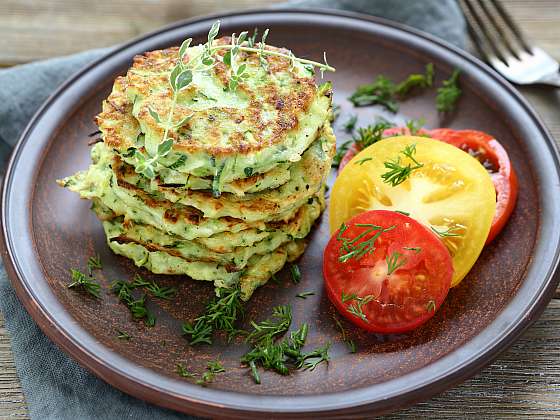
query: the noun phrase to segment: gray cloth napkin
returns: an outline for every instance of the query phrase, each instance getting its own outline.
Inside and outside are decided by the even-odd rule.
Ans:
[[[188,417],[181,414],[157,407],[129,396],[113,388],[84,369],[58,349],[41,331],[23,308],[9,282],[4,269],[0,265],[0,310],[4,315],[7,328],[12,338],[12,344],[17,370],[32,418],[61,420],[68,419],[119,419],[123,418],[144,419],[183,419]],[[0,71],[0,169],[3,173],[6,158],[33,114],[56,87],[77,70],[110,50],[102,49],[6,69]],[[285,4],[286,6],[335,8],[367,13],[398,21],[436,35],[461,47],[465,46],[465,23],[455,0],[298,0]]]

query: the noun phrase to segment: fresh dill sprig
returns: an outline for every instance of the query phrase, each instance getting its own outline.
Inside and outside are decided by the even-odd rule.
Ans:
[[[258,370],[258,364],[265,369],[273,370],[280,374],[285,375],[289,374],[289,365],[293,365],[297,369],[313,370],[320,362],[328,362],[330,358],[328,352],[331,343],[307,353],[302,351],[308,332],[308,323],[302,324],[299,329],[291,332],[288,338],[281,340],[276,340],[279,335],[283,334],[289,329],[291,322],[291,309],[288,305],[274,308],[273,313],[274,320],[268,320],[258,323],[252,322],[254,331],[250,333],[246,340],[252,344],[252,349],[242,357],[241,361],[249,367],[255,383],[260,384],[261,380]]]
[[[399,155],[396,159],[384,162],[384,165],[387,170],[381,177],[385,183],[387,183],[394,187],[399,185],[409,178],[413,171],[423,167],[423,164],[419,163],[414,157],[416,150],[416,144],[412,144],[406,146],[400,153],[412,161],[414,165],[410,163],[403,165]]]
[[[422,248],[420,247],[403,247],[404,251],[405,250],[413,251],[418,254],[419,253],[421,252]]]
[[[394,125],[387,121],[380,121],[370,125],[358,128],[357,136],[353,138],[359,149],[361,150],[381,140],[386,129],[390,128]]]
[[[342,159],[348,150],[350,146],[353,142],[353,140],[349,140],[337,147],[336,152],[333,158],[332,163],[332,167],[338,168]]]
[[[210,383],[215,379],[216,374],[225,372],[225,369],[219,361],[210,361],[207,365],[207,369],[196,382],[197,385],[205,386]]]
[[[145,300],[146,296],[144,293],[140,298],[135,298],[132,293],[135,288],[140,286],[134,286],[133,284],[123,281],[115,281],[112,285],[113,293],[117,296],[119,300],[127,306],[134,320],[139,320],[143,319],[146,326],[151,327],[155,326],[156,319],[152,312],[147,309]]]
[[[397,213],[398,213],[402,214],[406,216],[410,216],[410,213],[408,212],[403,211],[399,210],[393,210]]]
[[[355,227],[365,227],[363,231],[353,238],[348,238],[343,236],[344,232],[349,228],[343,223],[336,238],[341,244],[339,251],[340,253],[338,260],[343,263],[344,263],[353,258],[357,260],[361,259],[364,255],[373,253],[376,250],[375,243],[380,236],[384,233],[393,230],[397,225],[393,225],[387,228],[372,224],[356,224]],[[374,235],[367,238],[367,237],[372,234]]]
[[[361,165],[366,162],[373,160],[374,159],[370,157],[366,157],[366,158],[361,159],[355,162],[354,164]]]
[[[186,378],[191,378],[195,377],[195,374],[194,373],[189,371],[183,364],[179,363],[176,366],[176,371],[179,376]]]
[[[341,112],[341,106],[335,103],[333,103],[331,107],[331,113],[330,111],[329,121],[332,123],[336,121],[339,117]]]
[[[449,112],[453,110],[456,104],[462,93],[462,92],[458,85],[458,81],[460,74],[460,70],[455,69],[452,74],[450,78],[444,81],[443,82],[441,87],[437,89],[436,104],[436,109],[440,112]]]
[[[433,300],[429,300],[426,306],[426,310],[429,312],[435,312],[436,308],[435,301]]]
[[[291,264],[290,268],[292,279],[292,280],[295,284],[299,283],[302,277],[301,272],[297,264]]]
[[[153,296],[161,299],[168,300],[172,299],[177,294],[177,289],[173,287],[162,287],[158,285],[154,280],[147,285],[146,284],[145,289],[153,294]]]
[[[439,230],[431,225],[431,230],[439,236],[443,238],[446,237],[459,237],[463,236],[463,233],[457,232],[455,231],[463,229],[462,228],[462,227],[457,226],[453,226],[449,227],[445,230]]]
[[[353,300],[357,298],[357,296],[355,293],[347,294],[346,295],[345,291],[342,291],[341,294],[341,299],[342,303]]]
[[[396,113],[398,110],[398,105],[395,96],[395,83],[383,75],[378,75],[376,79],[370,84],[360,85],[348,99],[356,106],[364,106],[378,104],[383,106],[390,111]]]
[[[127,332],[119,330],[117,330],[117,338],[122,340],[126,340],[127,341],[131,339],[131,337]]]
[[[417,89],[421,89],[431,87],[433,83],[434,73],[434,68],[432,62],[426,65],[425,74],[411,74],[403,81],[397,84],[383,75],[378,75],[376,79],[370,84],[360,85],[349,99],[355,106],[362,106],[378,104],[383,106],[390,111],[394,113],[398,112],[398,101],[404,99]]]
[[[308,292],[303,292],[296,295],[296,297],[304,299],[308,298],[307,297],[315,295],[315,292],[307,291]]]
[[[395,88],[395,94],[401,98],[405,98],[413,89],[418,88],[428,88],[433,85],[434,73],[434,67],[432,63],[428,63],[425,68],[425,74],[410,74],[405,80],[398,84]]]
[[[356,300],[356,303],[353,303],[347,307],[347,311],[363,320],[364,322],[369,323],[369,321],[365,315],[363,311],[362,307],[375,299],[374,295],[367,295],[363,297],[355,297],[351,300]]]
[[[387,274],[390,275],[396,271],[399,268],[406,264],[407,260],[403,255],[396,251],[395,251],[389,256],[388,254],[386,257],[386,261],[388,269],[388,270]]]
[[[261,341],[268,337],[271,339],[278,335],[285,333],[290,327],[292,320],[292,314],[291,307],[287,305],[281,305],[273,308],[272,316],[273,320],[267,320],[257,323],[251,320],[251,326],[253,327],[253,331],[246,337],[246,341],[250,343],[256,343]]]
[[[94,255],[96,256],[90,257],[89,258],[87,264],[89,274],[92,275],[93,270],[98,269],[102,269],[102,264],[100,258],[98,254]]]
[[[351,115],[348,120],[347,120],[343,126],[344,130],[348,133],[352,133],[354,130],[358,119],[357,115]]]
[[[71,277],[72,281],[67,287],[72,290],[73,288],[82,290],[99,299],[100,297],[100,291],[101,287],[99,283],[92,277],[85,274],[78,270],[74,269],[70,269]]]
[[[214,331],[225,331],[228,335],[228,339],[231,339],[241,331],[235,327],[236,321],[244,316],[244,311],[240,296],[241,291],[237,288],[228,289],[224,288],[217,289],[217,295],[206,307],[205,313],[194,320],[194,323],[185,322],[182,327],[183,335],[188,336],[190,345],[194,345],[202,343],[212,344],[212,336]]]
[[[425,123],[425,119],[421,118],[417,120],[412,119],[407,121],[405,125],[408,129],[410,133],[410,135],[414,136],[418,135],[419,131],[424,127]],[[426,137],[430,137],[428,135],[424,134],[420,136]]]
[[[342,336],[342,341],[345,342],[349,349],[351,353],[355,353],[356,351],[356,346],[354,341],[348,338],[348,336],[346,330],[336,315],[333,314],[333,318],[336,324],[341,332]]]

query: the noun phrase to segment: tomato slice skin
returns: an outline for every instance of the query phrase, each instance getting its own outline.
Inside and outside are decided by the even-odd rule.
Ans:
[[[432,317],[445,299],[450,288],[453,275],[453,267],[450,254],[438,237],[422,224],[407,216],[396,212],[384,210],[372,210],[357,215],[346,223],[347,228],[341,233],[339,228],[332,236],[324,251],[323,270],[327,295],[339,312],[357,326],[371,332],[387,334],[408,332],[422,325]],[[375,240],[375,250],[358,259],[351,258],[344,262],[340,262],[340,256],[347,252],[341,248],[341,237],[351,239],[364,232],[368,228],[356,224],[372,224],[388,229]],[[374,299],[364,304],[361,309],[365,319],[348,311],[352,305],[356,308],[358,302],[355,298],[342,302],[342,291],[347,296],[352,294],[362,298],[371,295]],[[389,275],[387,257],[397,256],[398,267]],[[356,244],[372,238],[376,231],[360,239]]]
[[[515,206],[518,192],[518,180],[508,154],[502,145],[493,137],[483,132],[474,130],[456,130],[441,128],[429,131],[429,135],[433,138],[453,145],[465,151],[473,151],[477,153],[477,158],[483,162],[488,162],[493,170],[491,174],[497,197],[496,211],[486,243],[489,244],[501,231],[507,222]]]

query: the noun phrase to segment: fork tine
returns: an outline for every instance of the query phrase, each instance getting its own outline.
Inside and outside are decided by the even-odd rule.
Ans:
[[[519,49],[512,46],[508,37],[503,30],[502,27],[488,7],[488,3],[487,0],[478,0],[478,3],[486,15],[487,18],[492,25],[497,35],[501,40],[509,52],[518,59],[520,59],[519,53]]]
[[[479,54],[488,61],[490,57],[486,50],[484,46],[484,41],[481,39],[473,25],[472,18],[469,14],[465,13],[467,11],[463,9],[463,13],[465,16],[465,18],[470,37]],[[460,2],[461,8],[463,8],[462,4]]]
[[[513,20],[507,11],[506,11],[498,0],[491,0],[491,2],[494,6],[500,16],[515,36],[517,40],[528,53],[531,53],[531,47],[524,37],[519,27]]]
[[[473,32],[478,33],[482,33],[485,39],[485,44],[489,46],[495,56],[506,65],[507,62],[502,53],[499,49],[494,39],[491,35],[486,26],[481,16],[474,5],[472,4],[471,0],[462,0],[468,10],[468,13],[464,13],[467,20],[473,28]],[[475,25],[478,27],[478,31],[476,30]]]

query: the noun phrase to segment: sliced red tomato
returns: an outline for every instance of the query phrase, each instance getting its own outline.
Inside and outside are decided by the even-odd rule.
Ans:
[[[407,127],[392,127],[383,131],[382,138],[385,138],[403,135],[411,135],[410,129]],[[339,171],[341,171],[354,156],[360,151],[357,144],[353,143],[342,158],[339,165]],[[428,131],[422,128],[415,131],[414,135],[422,136],[423,135],[428,134]]]
[[[450,288],[453,274],[452,259],[446,247],[438,237],[422,224],[400,213],[386,210],[373,210],[359,214],[344,224],[331,238],[324,252],[323,269],[326,290],[330,300],[341,314],[358,326],[368,331],[380,333],[401,333],[415,329],[432,317],[444,300]]]
[[[456,130],[440,128],[429,131],[431,137],[455,146],[477,158],[490,173],[496,192],[496,210],[486,244],[490,243],[499,233],[507,222],[515,206],[518,189],[518,181],[509,157],[503,146],[492,136],[483,132],[472,130]]]

